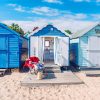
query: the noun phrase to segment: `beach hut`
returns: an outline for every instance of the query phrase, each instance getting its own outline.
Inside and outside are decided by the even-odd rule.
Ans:
[[[52,63],[56,64],[60,66],[69,66],[69,38],[66,34],[62,32],[52,25],[46,25],[48,26],[41,28],[43,29],[39,29],[36,33],[36,31],[29,35],[29,56],[35,56],[39,57],[40,61],[44,62],[45,63]]]
[[[19,68],[21,60],[21,53],[22,43],[23,45],[22,40],[19,34],[16,32],[12,30],[5,25],[1,23],[0,24],[0,68]]]
[[[71,42],[70,49],[70,56],[71,56],[70,58],[71,62],[75,63],[75,65],[78,65],[80,69],[95,69],[100,68],[100,23],[98,23],[96,24],[91,26],[85,29],[78,32],[77,33],[72,35],[72,38],[70,44]]]

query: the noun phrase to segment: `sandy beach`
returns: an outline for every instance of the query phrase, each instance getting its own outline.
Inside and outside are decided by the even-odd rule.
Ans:
[[[85,82],[85,84],[75,85],[64,85],[48,86],[34,87],[28,88],[30,87],[24,87],[20,85],[20,81],[24,79],[24,77],[29,73],[22,73],[14,72],[10,75],[5,75],[4,77],[0,77],[0,100],[99,100],[100,98],[100,77],[86,77],[84,73],[82,72],[76,73],[76,74],[79,78]]]

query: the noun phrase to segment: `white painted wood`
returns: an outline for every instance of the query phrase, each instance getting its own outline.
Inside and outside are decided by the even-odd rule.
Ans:
[[[43,37],[39,37],[38,40],[38,56],[41,62],[43,62],[43,58],[44,46],[44,41]]]
[[[100,45],[99,47],[100,41],[100,37],[92,36],[89,38],[89,57],[91,65],[91,66],[95,66],[96,67],[100,66]]]
[[[60,66],[68,66],[69,64],[69,38],[67,37],[56,37],[55,40],[55,46],[54,50],[56,51],[54,51],[55,57],[55,64],[58,64]]]
[[[54,40],[54,60],[55,64],[61,65],[60,64],[60,49],[59,51],[60,47],[59,49],[60,46],[58,37],[55,37]]]
[[[30,39],[30,56],[37,56],[38,58],[38,37],[31,36]]]
[[[60,55],[61,53],[60,57],[61,55],[60,62],[61,66],[68,66],[69,64],[69,38],[67,37],[61,37],[60,40]]]
[[[69,64],[69,38],[67,37],[54,37],[54,63],[59,65],[60,66],[68,66]],[[44,45],[44,37],[37,37],[31,36],[30,41],[30,56],[35,56],[39,57],[40,60],[43,61]]]

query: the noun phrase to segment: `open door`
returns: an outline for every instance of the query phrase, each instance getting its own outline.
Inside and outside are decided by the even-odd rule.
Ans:
[[[43,37],[38,37],[32,36],[30,39],[30,56],[34,56],[39,57],[40,61],[43,61],[43,46],[44,48],[43,44],[44,46],[43,42],[44,44],[43,39],[44,41]]]
[[[44,38],[42,37],[38,37],[38,43],[39,41],[38,48],[38,56],[41,62],[43,62],[43,58],[44,46]]]
[[[32,36],[31,38],[30,36],[30,56],[37,56],[38,58],[38,37],[36,37]]]
[[[60,44],[60,39],[57,38],[59,37],[55,37],[54,40],[54,63],[58,65],[60,65],[60,55],[61,57],[60,51],[60,47],[59,42]]]
[[[56,37],[55,40],[55,64],[58,64],[60,66],[69,66],[69,38],[67,37]]]

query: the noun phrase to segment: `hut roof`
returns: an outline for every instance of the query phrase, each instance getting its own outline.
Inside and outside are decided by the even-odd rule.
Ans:
[[[32,33],[28,35],[28,37],[33,36],[59,36],[64,37],[68,36],[67,33],[62,32],[52,25],[48,25],[44,27],[43,27],[40,29],[38,29]]]
[[[91,30],[98,25],[100,25],[100,23],[96,23],[96,24],[90,26],[84,29],[77,32],[73,34],[72,34],[71,38],[74,39],[74,38],[78,38],[84,35]]]
[[[19,34],[13,30],[9,28],[9,27],[2,23],[0,23],[0,34],[15,34],[19,36],[21,35]]]

